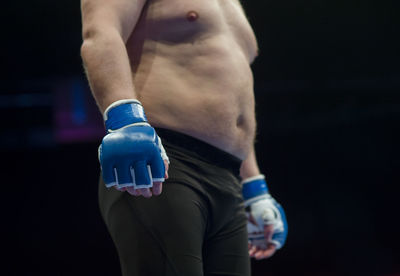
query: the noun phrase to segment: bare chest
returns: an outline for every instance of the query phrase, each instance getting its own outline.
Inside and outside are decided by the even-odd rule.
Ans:
[[[145,31],[148,38],[156,40],[162,43],[192,43],[215,37],[225,37],[233,40],[249,56],[250,61],[256,56],[258,48],[255,35],[238,0],[150,0],[144,9],[141,20],[141,24]]]

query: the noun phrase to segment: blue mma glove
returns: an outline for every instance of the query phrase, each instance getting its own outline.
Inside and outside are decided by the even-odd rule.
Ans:
[[[264,234],[264,226],[269,225],[273,225],[274,232],[273,233],[271,242],[275,244],[277,249],[280,249],[284,244],[287,236],[288,228],[285,213],[280,204],[276,202],[274,198],[271,197],[268,190],[264,175],[259,175],[254,177],[248,178],[242,182],[243,186],[242,191],[245,202],[246,211],[248,218],[248,235],[250,243],[263,249],[267,248],[267,243]]]
[[[153,128],[148,124],[141,102],[133,100],[122,100],[115,102],[108,107],[104,113],[104,117],[107,134],[103,139],[99,149],[99,159],[103,178],[107,188],[114,186],[118,188],[128,187],[141,188],[149,188],[153,186],[153,182],[164,182],[165,169],[164,160],[169,161],[160,139]]]

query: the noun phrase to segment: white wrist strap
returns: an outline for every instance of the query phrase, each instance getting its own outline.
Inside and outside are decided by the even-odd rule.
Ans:
[[[242,185],[248,183],[252,181],[257,180],[265,179],[265,175],[261,174],[247,178],[243,180],[242,181],[241,183]]]
[[[103,117],[103,118],[105,122],[108,118],[108,114],[109,110],[117,106],[124,104],[131,103],[135,103],[141,105],[142,105],[140,101],[135,99],[122,99],[124,100],[119,100],[114,102],[108,106],[104,112]]]

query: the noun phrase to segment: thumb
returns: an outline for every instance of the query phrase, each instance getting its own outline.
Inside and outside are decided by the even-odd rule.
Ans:
[[[163,162],[164,160],[165,172],[165,177],[163,178],[168,179],[169,175],[168,174],[169,165],[169,161],[168,161],[164,159]]]

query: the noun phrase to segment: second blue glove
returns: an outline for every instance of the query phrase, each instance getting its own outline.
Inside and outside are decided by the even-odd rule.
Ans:
[[[267,241],[265,239],[263,227],[267,225],[273,225],[274,230],[271,242],[275,244],[278,250],[284,245],[286,240],[288,231],[288,226],[284,210],[278,202],[273,198],[271,196],[268,190],[264,175],[259,175],[246,179],[242,182],[243,186],[243,196],[245,203],[248,219],[248,234],[250,243],[259,247],[265,249],[267,245]]]

